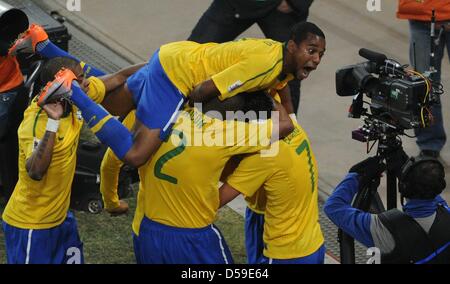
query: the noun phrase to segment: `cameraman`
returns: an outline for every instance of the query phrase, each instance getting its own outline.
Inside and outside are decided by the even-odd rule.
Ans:
[[[407,160],[406,154],[401,150],[392,155],[388,163],[394,164],[393,169],[399,178],[399,192],[407,201],[403,208],[403,213],[396,209],[378,214],[371,214],[352,207],[351,202],[359,190],[367,186],[370,180],[378,178],[387,167],[380,162],[380,158],[370,158],[352,167],[348,175],[337,187],[325,204],[324,210],[327,215],[337,226],[367,247],[376,247],[381,250],[381,263],[413,263],[417,264],[432,263],[450,263],[450,229],[450,210],[447,204],[439,194],[443,191],[446,185],[444,168],[440,162],[433,158],[420,157],[416,159]]]
[[[432,10],[435,9],[437,23],[435,29],[436,36],[440,34],[442,28],[442,34],[440,38],[439,43],[436,47],[434,65],[437,72],[431,76],[434,82],[440,83],[441,79],[441,66],[444,55],[444,51],[447,46],[447,52],[450,52],[450,1],[434,0],[414,1],[416,0],[399,0],[397,18],[409,20],[410,32],[410,60],[411,64],[418,72],[422,73],[430,69],[430,52],[431,54],[430,35]],[[440,102],[432,107],[435,124],[428,128],[416,130],[417,142],[423,156],[439,157],[440,153],[446,142],[446,135],[443,123],[442,110]]]

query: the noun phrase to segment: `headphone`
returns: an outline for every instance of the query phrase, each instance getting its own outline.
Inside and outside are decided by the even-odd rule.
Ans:
[[[425,156],[419,156],[417,157],[413,157],[409,158],[407,162],[403,165],[401,172],[401,174],[399,180],[399,193],[403,193],[407,186],[406,178],[407,176],[411,171],[414,167],[422,163],[428,162],[432,162],[439,165],[440,169],[444,172],[445,172],[444,166],[442,164],[439,160],[433,157]]]

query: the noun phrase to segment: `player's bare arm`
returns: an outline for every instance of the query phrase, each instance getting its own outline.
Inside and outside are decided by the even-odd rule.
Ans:
[[[219,208],[221,208],[233,200],[241,194],[241,193],[227,183],[224,183],[219,190],[220,206]]]
[[[135,131],[133,144],[129,151],[126,154],[123,159],[124,162],[136,168],[138,168],[142,166],[149,161],[153,153],[158,149],[162,142],[158,138],[160,134],[160,129],[149,129],[137,119],[136,120]]]
[[[129,90],[126,83],[120,86],[116,89],[108,93],[104,100],[103,100],[101,104],[111,115],[120,117],[125,118],[132,110],[136,108],[135,104],[133,100],[133,96]]]
[[[200,102],[206,102],[212,99],[221,95],[220,91],[219,90],[215,84],[212,79],[211,79],[202,83],[196,87],[195,88],[189,96],[190,104],[193,105],[193,103]]]
[[[115,116],[118,116],[124,118],[132,110],[137,106],[135,106],[131,92],[128,89],[126,82],[128,78],[142,68],[146,64],[137,64],[121,70],[116,73],[109,75],[104,76],[100,78],[104,83],[106,90],[106,96],[101,104],[108,112]]]
[[[295,128],[291,119],[288,113],[282,104],[276,102],[274,103],[275,107],[275,111],[278,112],[279,116],[279,124],[277,129],[276,121],[275,121],[272,138],[272,141],[275,142],[274,140],[278,140],[279,138],[283,138],[289,135],[294,129]]]
[[[289,85],[286,85],[282,90],[278,91],[278,95],[279,94],[281,99],[281,103],[286,110],[288,114],[292,114],[295,113],[294,106],[293,108],[292,100],[291,96],[290,89]]]
[[[63,114],[63,107],[61,103],[53,103],[44,106],[44,109],[49,117],[49,121],[47,125],[47,130],[36,148],[33,152],[32,156],[27,160],[26,165],[26,169],[28,174],[30,178],[36,181],[41,181],[46,174],[51,162],[53,154],[53,148],[55,143],[57,128],[58,127],[54,125],[48,126],[52,123],[56,125]]]

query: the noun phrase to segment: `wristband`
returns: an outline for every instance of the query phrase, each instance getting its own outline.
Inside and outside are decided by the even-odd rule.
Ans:
[[[57,133],[59,126],[60,121],[59,120],[55,120],[50,118],[48,118],[46,129],[46,131],[53,132],[53,133]]]

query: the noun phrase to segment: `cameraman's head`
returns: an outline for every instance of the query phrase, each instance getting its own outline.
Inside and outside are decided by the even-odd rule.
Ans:
[[[322,30],[314,24],[309,22],[304,22],[293,25],[291,36],[287,44],[284,59],[283,73],[293,74],[298,80],[303,80],[307,78],[311,72],[317,69],[325,52],[326,46],[325,36]]]
[[[440,194],[446,188],[445,171],[443,166],[437,159],[429,158],[412,158],[404,165],[399,183],[399,190],[403,198],[410,199],[431,200]]]
[[[217,97],[201,105],[203,113],[208,113],[208,115],[216,118],[223,119],[227,118],[227,112],[232,112],[236,114],[242,113],[247,114],[254,114],[254,119],[267,119],[271,118],[271,113],[274,109],[273,100],[268,94],[267,91],[257,91],[253,92],[247,92],[239,94],[231,98],[221,101]],[[240,120],[238,116],[233,116],[233,118]],[[246,116],[242,119],[248,120]]]

